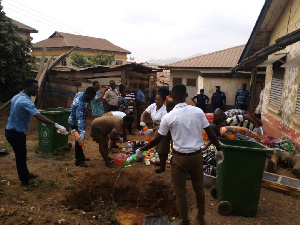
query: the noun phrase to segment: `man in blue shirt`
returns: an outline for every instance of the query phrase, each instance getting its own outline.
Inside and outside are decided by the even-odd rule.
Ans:
[[[27,167],[26,159],[27,159],[26,137],[25,133],[28,129],[31,116],[33,116],[40,121],[46,124],[55,126],[59,133],[66,134],[66,128],[50,120],[41,114],[36,108],[34,104],[31,99],[31,96],[37,96],[39,87],[38,82],[39,81],[29,78],[24,81],[24,91],[14,96],[11,101],[11,107],[10,114],[6,128],[5,133],[6,138],[12,147],[15,153],[16,163],[18,175],[22,186],[28,186],[30,179],[37,178],[37,175],[30,173]]]
[[[243,83],[242,85],[242,89],[240,89],[236,91],[235,100],[235,106],[238,108],[236,109],[247,110],[247,106],[248,98],[250,95],[248,90],[246,90],[246,83]]]
[[[71,113],[69,117],[68,122],[72,129],[73,129],[77,130],[80,135],[76,140],[75,143],[75,164],[76,166],[87,167],[87,164],[83,161],[86,161],[86,159],[83,152],[82,146],[79,145],[79,142],[83,141],[85,136],[86,120],[88,113],[88,102],[95,98],[96,92],[95,88],[91,86],[84,91],[86,92],[78,92],[75,96],[73,102],[71,106]]]
[[[100,95],[99,91],[100,89],[100,83],[97,81],[93,81],[92,84],[96,91],[96,94],[94,98],[91,102],[92,110],[92,116],[97,117],[101,117],[104,113],[103,98],[106,92],[109,88],[109,86],[107,86],[102,94]]]
[[[138,91],[136,93],[136,98],[135,96],[136,102],[137,118],[137,125],[139,130],[141,130],[140,123],[141,114],[142,114],[144,110],[143,106],[148,104],[147,103],[145,100],[145,96],[143,92],[145,89],[145,85],[142,83],[140,83]]]

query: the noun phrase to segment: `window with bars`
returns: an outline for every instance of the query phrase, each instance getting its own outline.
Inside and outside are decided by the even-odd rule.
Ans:
[[[61,62],[62,67],[63,66],[67,66],[67,62],[65,57]]]
[[[182,84],[182,78],[173,78],[173,86],[178,84]]]
[[[193,79],[187,78],[187,82],[186,86],[196,87],[196,79]]]
[[[273,76],[271,84],[271,90],[269,102],[272,105],[279,107],[281,106],[281,101],[283,86],[284,76],[285,72],[285,68],[281,67],[285,62],[285,58],[281,59],[283,60],[279,60],[273,63]]]
[[[283,81],[284,80],[280,79],[273,78],[271,84],[271,91],[270,96],[269,103],[275,106],[280,107],[281,105],[281,100],[283,85]]]

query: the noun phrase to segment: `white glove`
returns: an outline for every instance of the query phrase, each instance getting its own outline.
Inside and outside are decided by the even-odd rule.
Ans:
[[[80,142],[84,140],[85,136],[85,132],[84,130],[76,140],[78,142]]]
[[[57,132],[62,134],[66,134],[67,131],[65,127],[60,125],[56,123],[55,124],[54,126],[57,130]]]
[[[135,155],[136,153],[136,158],[139,159],[143,158],[143,151],[142,151],[139,149],[137,149]]]
[[[216,159],[217,163],[218,164],[222,163],[224,159],[223,151],[217,151],[215,154]]]
[[[140,126],[145,127],[147,125],[143,122],[140,122]]]
[[[146,135],[150,135],[149,134],[153,133],[153,129],[149,129],[143,133]]]
[[[125,142],[123,141],[125,140],[121,137],[119,137],[120,144],[121,143]]]

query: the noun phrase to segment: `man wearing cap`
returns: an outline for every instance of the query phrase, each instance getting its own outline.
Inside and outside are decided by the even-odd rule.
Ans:
[[[247,110],[247,106],[248,98],[250,95],[248,90],[246,90],[246,83],[243,83],[242,86],[242,88],[236,91],[235,100],[235,106],[238,108],[236,109]]]
[[[224,112],[224,106],[226,103],[226,96],[224,92],[220,91],[220,86],[216,86],[216,92],[214,92],[211,99],[212,101],[213,110],[217,109],[218,108],[222,109]]]
[[[202,109],[205,114],[206,112],[206,104],[208,104],[209,100],[208,95],[207,97],[204,93],[204,89],[200,89],[200,94],[196,95],[192,98],[192,100],[195,104],[198,107]],[[197,103],[196,104],[195,99],[197,99]]]
[[[214,131],[211,129],[203,111],[196,107],[188,105],[185,103],[187,97],[186,86],[182,84],[177,84],[172,89],[171,95],[176,105],[173,110],[164,116],[161,121],[159,130],[154,135],[153,139],[146,145],[136,151],[137,158],[143,157],[142,151],[144,151],[156,145],[161,141],[163,136],[166,136],[170,129],[173,142],[173,156],[171,162],[171,176],[174,187],[176,193],[177,205],[182,221],[182,225],[189,225],[190,221],[188,215],[188,207],[186,195],[186,176],[189,171],[190,172],[192,184],[196,197],[197,206],[198,212],[195,218],[198,224],[202,225],[205,224],[204,218],[205,210],[205,196],[203,190],[203,159],[200,148],[204,144],[201,132],[194,132],[197,131],[201,131],[203,127],[211,142],[215,145],[217,150],[216,155],[217,163],[221,163],[224,159],[220,144],[219,143]]]

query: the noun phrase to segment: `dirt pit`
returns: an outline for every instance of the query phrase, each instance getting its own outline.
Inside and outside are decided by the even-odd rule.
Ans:
[[[113,215],[103,215],[104,210],[107,214],[116,210],[116,206],[118,207],[118,211],[116,213],[119,220],[123,218],[128,218],[128,212],[132,213],[129,217],[134,220],[138,219],[143,221],[147,215],[163,216],[177,216],[176,211],[176,207],[174,203],[175,198],[175,194],[170,183],[166,183],[162,177],[160,178],[156,175],[146,172],[150,168],[142,168],[146,166],[141,163],[132,164],[141,168],[128,167],[130,168],[118,168],[114,170],[102,173],[98,173],[92,175],[88,172],[86,176],[84,185],[77,186],[75,190],[70,195],[66,196],[66,200],[61,203],[67,207],[82,210],[89,213],[94,213],[94,218],[99,220],[108,219],[108,217]]]
[[[0,157],[0,225],[33,224],[33,225],[48,224],[79,225],[102,224],[143,225],[145,218],[151,216],[165,216],[178,219],[170,173],[170,164],[167,164],[166,172],[159,174],[154,173],[155,165],[147,166],[143,163],[134,162],[131,167],[123,168],[117,166],[112,169],[105,167],[104,162],[100,155],[97,144],[89,136],[91,119],[87,121],[87,133],[84,152],[86,157],[90,158],[89,168],[78,167],[74,165],[74,149],[60,156],[45,155],[35,152],[38,146],[38,133],[36,120],[32,118],[29,131],[27,133],[28,164],[29,171],[39,175],[35,182],[35,186],[25,188],[20,186],[20,182],[17,175],[14,154],[10,146],[5,140],[4,131],[7,121],[7,115],[0,118],[0,145],[0,149],[7,149],[10,154]],[[214,225],[222,225],[226,224],[237,225],[267,225],[282,224],[294,225],[299,224],[300,204],[299,198],[262,188],[256,217],[222,216],[218,214],[217,209],[218,201],[210,196],[210,188],[204,188],[206,213],[205,218],[207,224]],[[187,180],[187,197],[191,222],[195,224],[194,218],[197,212],[196,203],[191,181]],[[129,141],[137,140],[142,138],[135,129],[136,135],[128,135]],[[74,145],[74,139],[69,135],[69,142]],[[116,153],[110,154],[113,159]]]

